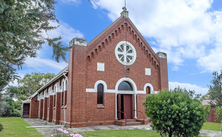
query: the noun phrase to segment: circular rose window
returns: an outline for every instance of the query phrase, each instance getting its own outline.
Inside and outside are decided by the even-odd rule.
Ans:
[[[122,41],[118,43],[115,49],[115,55],[117,59],[121,64],[126,65],[131,65],[135,62],[136,58],[136,51],[132,44],[126,41]]]

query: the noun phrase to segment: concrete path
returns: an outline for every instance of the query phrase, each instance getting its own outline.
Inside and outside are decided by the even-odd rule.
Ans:
[[[101,126],[85,127],[79,128],[64,128],[61,124],[61,128],[65,129],[71,133],[80,133],[81,135],[81,132],[90,131],[107,130],[119,130],[123,129],[130,130],[152,130],[152,129],[149,124],[148,125],[144,125],[130,126],[119,126],[115,125]],[[58,127],[53,127],[54,124],[49,122],[47,122],[47,125],[45,120],[37,119],[33,119],[25,118],[27,119],[23,119],[32,126],[44,126],[44,127],[45,128],[35,128],[45,137],[51,137],[51,134],[57,134],[56,131],[57,128],[58,130]],[[221,137],[221,132],[217,131],[201,130],[200,133],[201,136],[216,137]],[[45,126],[51,126],[52,127],[46,128]],[[57,124],[56,126],[58,126]]]

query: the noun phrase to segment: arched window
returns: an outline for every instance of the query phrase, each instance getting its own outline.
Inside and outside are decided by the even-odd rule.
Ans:
[[[146,89],[146,94],[151,94],[151,91],[149,86],[147,86]]]
[[[122,90],[133,91],[133,89],[130,83],[126,81],[124,81],[120,83],[118,89],[118,90]]]
[[[104,86],[102,84],[98,84],[97,89],[97,104],[102,105],[104,104]]]

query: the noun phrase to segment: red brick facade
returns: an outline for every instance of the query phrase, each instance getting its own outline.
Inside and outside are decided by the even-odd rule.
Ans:
[[[30,118],[38,118],[38,113],[39,105],[39,101],[37,100],[37,96],[36,96],[33,98],[32,99],[30,103],[30,107],[31,105],[32,107],[31,106],[29,112]]]
[[[146,88],[148,85],[152,92],[168,89],[167,58],[159,55],[167,55],[164,53],[155,53],[134,25],[129,18],[122,16],[100,34],[96,38],[86,45],[84,45],[85,39],[74,38],[70,43],[71,48],[69,52],[69,65],[52,80],[38,91],[36,95],[32,99],[30,107],[30,117],[34,117],[38,116],[41,119],[52,121],[57,124],[65,124],[69,127],[76,127],[100,125],[106,125],[115,124],[119,110],[118,110],[117,105],[119,100],[116,95],[120,94],[122,95],[121,101],[123,100],[125,94],[130,94],[130,105],[131,103],[130,111],[133,119],[142,119],[146,118],[144,105],[142,105],[146,97]],[[122,41],[126,41],[134,46],[136,53],[136,60],[132,65],[126,66],[121,64],[117,59],[115,55],[115,49],[117,44]],[[97,88],[98,84],[103,84],[103,105],[97,105]],[[132,87],[133,91],[119,91],[118,86],[124,81],[128,82]],[[98,63],[104,63],[104,71],[98,71]],[[146,74],[145,69],[151,69],[151,74]],[[37,111],[33,111],[33,108],[37,108],[39,104],[41,109]],[[38,102],[33,102],[36,100],[38,95]],[[122,102],[125,108],[126,103]]]

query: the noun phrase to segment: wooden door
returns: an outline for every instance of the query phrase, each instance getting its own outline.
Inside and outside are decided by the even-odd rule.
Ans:
[[[23,115],[28,116],[29,114],[29,110],[30,104],[24,104],[23,109]]]
[[[128,119],[132,119],[132,96],[130,95],[124,95],[123,98],[124,102],[123,100],[124,104],[123,106],[125,107],[123,109],[125,114],[126,114],[127,118],[125,118],[125,117],[124,115],[124,119]]]

